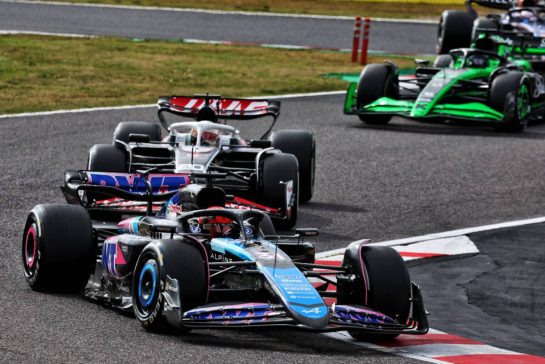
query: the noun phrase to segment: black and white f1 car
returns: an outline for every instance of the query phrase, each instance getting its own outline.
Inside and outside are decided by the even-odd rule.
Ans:
[[[197,328],[216,328],[270,326],[285,326],[318,331],[348,330],[355,338],[394,337],[400,334],[425,334],[429,328],[419,287],[410,281],[409,274],[399,254],[393,248],[354,243],[348,246],[341,266],[318,265],[314,260],[315,251],[312,244],[302,241],[304,237],[317,235],[317,229],[298,229],[295,236],[278,236],[268,215],[255,210],[240,210],[221,208],[228,198],[221,189],[193,184],[182,188],[171,199],[169,204],[193,206],[196,210],[170,215],[165,210],[156,215],[116,217],[108,211],[95,208],[87,210],[80,205],[38,205],[30,212],[25,225],[22,246],[22,260],[25,278],[32,289],[61,291],[82,290],[84,296],[122,310],[132,311],[146,330],[155,331],[178,328],[184,331]],[[120,189],[116,190],[121,196],[131,193]],[[154,195],[148,194],[150,204]]]
[[[189,183],[206,183],[202,177],[191,181],[190,174],[216,171],[214,184],[235,197],[231,202],[232,207],[257,208],[270,214],[277,227],[285,229],[295,226],[299,201],[304,202],[311,200],[314,186],[315,139],[312,133],[302,130],[285,130],[271,132],[280,111],[280,102],[264,100],[242,99],[228,99],[217,96],[197,96],[191,97],[175,96],[160,97],[158,116],[168,136],[163,139],[159,124],[148,122],[121,122],[114,131],[113,144],[99,144],[90,148],[87,170],[73,175],[68,179],[80,179],[82,183],[99,186],[117,187],[127,191],[144,192],[146,187],[141,172],[152,173],[149,179],[154,194],[175,192],[180,187]],[[274,120],[260,140],[244,140],[236,128],[221,122],[230,119],[242,120],[260,118],[268,115]],[[86,206],[98,206],[102,205],[126,207],[126,202],[118,199],[113,200],[106,195],[95,191],[80,195]],[[164,113],[193,118],[197,121],[168,123],[165,117]]]
[[[525,36],[525,43],[534,47],[543,47],[545,35],[545,7],[536,0],[519,0],[515,1],[501,0],[467,0],[466,5],[468,11],[447,10],[442,13],[438,27],[437,50],[438,54],[446,54],[451,50],[458,48],[467,48],[472,47],[474,42],[485,35],[492,34],[497,34],[506,39],[511,39],[518,43],[520,36]],[[471,7],[472,2],[485,7],[507,10],[501,14],[489,14],[484,17],[478,17],[477,12]]]

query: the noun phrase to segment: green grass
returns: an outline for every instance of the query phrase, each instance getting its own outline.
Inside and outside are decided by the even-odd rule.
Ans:
[[[324,78],[323,74],[334,72],[360,72],[361,66],[350,64],[350,54],[336,52],[283,50],[251,47],[188,44],[157,41],[133,42],[129,40],[109,38],[74,38],[10,35],[0,37],[0,114],[73,108],[148,103],[156,102],[157,96],[170,94],[189,95],[196,93],[214,92],[227,96],[249,96],[336,90],[343,90],[347,85],[338,79]],[[388,57],[402,66],[411,65],[411,60],[405,58]],[[370,62],[381,62],[384,58],[371,57]]]
[[[60,0],[69,2],[147,6],[212,9],[238,11],[252,11],[286,13],[334,15],[380,17],[403,18],[423,18],[437,20],[444,9],[464,9],[463,0],[210,0],[206,1],[190,0]]]

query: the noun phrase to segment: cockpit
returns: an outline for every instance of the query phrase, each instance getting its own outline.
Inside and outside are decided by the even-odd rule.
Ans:
[[[195,122],[175,123],[170,126],[170,130],[171,140],[173,140],[183,149],[190,149],[194,147],[215,148],[224,145],[229,145],[232,138],[237,138],[238,132],[234,127],[205,121]]]
[[[510,11],[505,17],[503,23],[511,26],[514,30],[525,33],[529,33],[536,37],[545,37],[545,8],[529,7],[524,8],[517,8]]]
[[[264,238],[260,225],[263,218],[269,219],[268,217],[260,213],[251,212],[241,220],[229,214],[228,211],[220,211],[211,209],[209,213],[199,213],[198,216],[188,218],[183,224],[187,233],[202,234],[208,235],[211,238],[218,238],[231,239],[245,241],[251,241],[260,240]]]
[[[541,24],[545,24],[545,9],[539,8],[525,7],[523,8],[517,8],[512,10],[508,12],[507,17],[509,23],[525,23],[532,24],[530,23]]]
[[[457,49],[450,52],[450,55],[454,58],[453,66],[455,69],[468,68],[487,68],[491,67],[496,68],[507,62],[507,60],[503,57],[494,52],[486,51],[478,49]]]

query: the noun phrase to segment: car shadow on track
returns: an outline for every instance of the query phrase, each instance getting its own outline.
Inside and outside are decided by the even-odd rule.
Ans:
[[[529,139],[545,139],[545,124],[541,123],[537,124],[531,124],[529,128],[520,133],[509,133],[496,131],[493,127],[472,124],[458,123],[450,123],[446,124],[436,123],[421,123],[398,119],[393,122],[386,125],[372,125],[361,123],[360,124],[352,123],[348,127],[354,129],[385,130],[383,131],[423,134],[449,135],[458,136],[474,136],[483,137],[506,138]]]
[[[324,211],[337,212],[360,213],[368,212],[369,210],[363,208],[358,206],[354,206],[343,204],[332,203],[320,202],[314,202],[312,201],[307,203],[299,205],[306,209],[315,210],[313,209]]]
[[[363,351],[367,355],[384,356],[385,354],[370,350],[354,345],[348,345],[337,340],[317,333],[299,331],[294,329],[272,328],[249,328],[241,330],[231,330],[227,331],[213,330],[195,331],[182,337],[184,343],[207,346],[216,346],[225,348],[272,351],[280,351],[284,353],[291,353],[317,355],[315,354],[348,357],[361,357]]]

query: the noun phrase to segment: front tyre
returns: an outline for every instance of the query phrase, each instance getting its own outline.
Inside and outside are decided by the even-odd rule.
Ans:
[[[342,265],[350,268],[356,279],[350,283],[338,286],[339,295],[338,300],[339,304],[354,304],[368,307],[384,314],[396,320],[401,324],[405,324],[410,314],[411,284],[408,271],[399,253],[390,247],[365,245],[360,243],[353,243],[346,249]],[[370,334],[363,331],[349,330],[349,334],[359,340],[372,340],[393,338],[399,334]]]
[[[399,90],[397,68],[392,64],[369,64],[361,72],[357,88],[357,108],[358,110],[382,97],[399,98]],[[377,113],[375,114],[363,114],[358,115],[361,121],[365,122],[366,124],[383,125],[388,123],[392,117],[391,115],[382,115]]]
[[[78,205],[66,205],[49,204],[35,206],[30,213],[27,218],[23,235],[22,250],[22,259],[24,276],[31,289],[39,291],[71,292],[81,290],[87,281],[92,268],[95,249],[91,220],[85,209]]]
[[[258,166],[259,170],[257,193],[257,201],[269,207],[277,208],[281,208],[285,207],[288,195],[291,194],[291,199],[293,203],[290,211],[285,211],[287,219],[279,220],[274,219],[275,227],[281,230],[286,230],[291,228],[296,225],[297,219],[299,196],[299,182],[298,163],[295,155],[284,153],[275,153],[273,154],[265,155]],[[292,181],[292,188],[288,192],[285,183]]]
[[[130,140],[130,134],[134,134],[145,135],[149,136],[150,141],[161,141],[161,130],[159,125],[155,123],[147,122],[120,122],[117,126],[114,132],[113,137],[113,142],[115,145],[116,139],[126,144],[128,144]]]
[[[310,201],[313,195],[315,174],[315,146],[316,144],[314,135],[310,132],[303,130],[283,130],[273,132],[270,137],[273,147],[278,149],[285,153],[293,154],[297,158],[299,169],[299,202],[304,203]]]
[[[116,146],[108,144],[97,144],[90,148],[88,158],[87,169],[91,171],[106,172],[121,172],[128,173],[127,152]]]
[[[529,86],[523,72],[517,71],[513,71],[502,74],[493,79],[490,87],[488,100],[491,107],[496,110],[503,113],[504,116],[501,125],[497,126],[497,130],[508,132],[520,132],[526,128],[531,109],[530,100]]]
[[[134,314],[146,331],[157,332],[167,332],[176,327],[186,331],[181,322],[182,313],[196,307],[206,304],[208,292],[208,272],[205,259],[197,246],[188,241],[182,240],[156,240],[147,245],[141,253],[135,266],[132,293]]]

